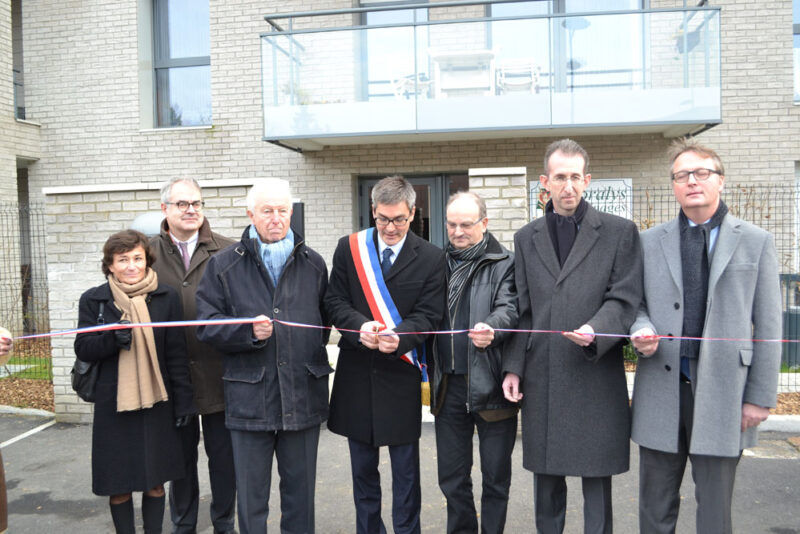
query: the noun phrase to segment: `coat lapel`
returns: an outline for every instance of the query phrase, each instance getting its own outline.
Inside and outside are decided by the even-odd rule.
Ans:
[[[708,295],[713,294],[715,286],[724,270],[728,264],[738,244],[741,234],[741,229],[738,220],[726,214],[720,227],[712,257],[709,274],[709,278]]]
[[[534,222],[533,231],[533,242],[535,250],[538,254],[542,263],[543,263],[554,279],[558,278],[560,270],[558,259],[547,228],[545,217],[541,217]]]
[[[574,244],[560,272],[556,283],[558,284],[580,265],[592,249],[599,238],[599,229],[602,224],[596,210],[593,207],[589,206],[575,240]]]
[[[665,224],[660,241],[664,258],[673,281],[681,296],[683,295],[681,257],[680,256],[680,231],[677,217],[669,222]]]
[[[417,255],[418,242],[419,238],[410,231],[407,234],[406,241],[403,245],[398,256],[383,279],[387,282],[392,279],[407,266],[416,259]]]

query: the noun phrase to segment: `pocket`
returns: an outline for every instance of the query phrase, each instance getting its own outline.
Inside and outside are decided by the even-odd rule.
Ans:
[[[266,401],[265,380],[266,370],[263,366],[255,368],[239,368],[227,369],[223,375],[226,415],[232,418],[245,419],[263,419],[266,415]]]
[[[740,357],[741,364],[744,366],[750,366],[752,361],[753,349],[740,349],[739,353]]]
[[[321,378],[329,375],[335,371],[328,362],[323,364],[305,364],[306,368],[313,377],[317,378]]]

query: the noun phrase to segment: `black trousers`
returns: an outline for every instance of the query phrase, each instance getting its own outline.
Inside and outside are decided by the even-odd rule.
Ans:
[[[419,444],[417,440],[410,444],[388,446],[391,461],[392,479],[392,521],[395,534],[419,534],[421,501],[419,451]],[[380,476],[378,468],[380,448],[349,438],[354,500],[356,509],[356,534],[386,534],[386,529],[381,516],[381,493]]]
[[[467,413],[467,387],[465,375],[448,375],[445,397],[435,422],[439,487],[447,499],[447,534],[479,532],[476,510],[474,503],[471,473],[473,462],[473,439],[476,426],[478,431],[482,483],[480,531],[486,534],[499,534],[504,532],[511,480],[511,458],[517,434],[517,416],[494,422],[487,422],[476,413]]]
[[[310,428],[298,431],[247,431],[231,430],[238,495],[238,515],[240,534],[267,534],[266,522],[268,517],[273,455],[277,458],[279,479],[281,513],[280,528],[282,534],[313,534],[315,530],[315,508],[314,503],[317,454],[320,431],[320,426],[316,425]]]
[[[200,437],[200,417],[202,417],[202,427],[204,447],[207,456],[212,499],[210,506],[211,523],[216,531],[225,532],[234,529],[236,492],[232,445],[229,432],[225,425],[224,412],[192,417],[187,427],[180,429],[183,450],[186,463],[186,477],[171,482],[169,490],[170,513],[174,534],[193,534],[196,530],[198,518],[199,498],[198,465],[198,448]]]
[[[682,382],[680,386],[680,415],[677,453],[664,452],[640,446],[639,501],[639,512],[640,532],[644,534],[666,534],[675,532],[680,503],[680,491],[687,460],[691,461],[697,506],[696,517],[696,532],[728,534],[732,533],[731,505],[736,471],[741,454],[736,457],[722,457],[688,454],[693,422],[694,399],[690,383]]]

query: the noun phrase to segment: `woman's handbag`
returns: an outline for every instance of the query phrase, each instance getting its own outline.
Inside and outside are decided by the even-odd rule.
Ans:
[[[95,398],[95,388],[99,372],[100,362],[86,362],[76,358],[71,371],[71,384],[78,397],[87,402],[94,402]],[[103,312],[104,302],[99,302],[98,324],[104,324]]]
[[[76,358],[75,362],[71,371],[71,384],[78,397],[87,402],[94,402],[95,398],[95,387],[99,370],[99,362],[84,362]]]

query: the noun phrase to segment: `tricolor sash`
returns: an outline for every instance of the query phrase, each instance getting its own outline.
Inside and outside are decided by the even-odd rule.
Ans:
[[[378,251],[373,239],[374,227],[349,235],[350,249],[359,280],[374,320],[380,322],[389,329],[394,329],[402,320],[385,283],[378,255]],[[401,356],[402,360],[417,367],[421,372],[423,383],[428,381],[424,351],[415,348]]]

